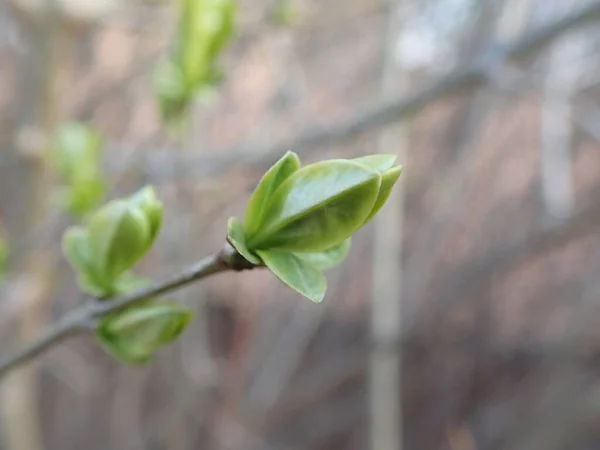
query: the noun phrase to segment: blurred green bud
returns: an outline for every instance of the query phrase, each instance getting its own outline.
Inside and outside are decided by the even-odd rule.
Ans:
[[[301,167],[297,154],[288,152],[270,168],[262,178],[249,200],[243,224],[234,218],[230,219],[228,240],[244,258],[256,265],[264,264],[286,284],[314,301],[320,301],[324,296],[326,284],[320,272],[339,265],[349,252],[351,236],[372,219],[385,203],[401,173],[401,166],[395,166],[395,155],[374,155],[352,160],[338,159],[324,161]]]
[[[186,126],[185,116],[192,101],[211,98],[215,88],[225,77],[217,65],[219,55],[233,36],[235,25],[236,0],[183,0],[181,5],[178,31],[174,39],[172,47],[165,61],[158,65],[154,78],[155,89],[162,116],[169,128],[176,131]]]
[[[88,292],[104,296],[108,296],[122,291],[123,287],[132,285],[121,277],[130,276],[127,272],[141,259],[152,246],[161,228],[163,207],[152,187],[144,187],[130,197],[111,201],[91,215],[85,227],[72,227],[63,235],[63,251],[72,266],[78,273],[81,287]]]
[[[297,9],[292,0],[277,0],[272,9],[270,15],[271,19],[276,25],[283,26],[291,26],[295,24],[298,20],[298,13]]]
[[[106,190],[106,186],[100,170],[100,154],[103,143],[102,136],[89,125],[83,123],[69,122],[58,128],[51,151],[51,163],[60,176],[65,185],[62,190],[63,194],[60,203],[70,213],[78,217],[82,217],[98,206],[104,198]]]
[[[158,198],[154,189],[152,186],[146,186],[138,191],[130,197],[129,201],[131,205],[138,207],[142,210],[149,224],[150,230],[150,240],[148,248],[152,245],[158,234],[162,226],[163,206],[162,202]]]
[[[149,362],[157,350],[177,339],[192,320],[193,315],[191,311],[172,302],[164,302],[149,302],[131,307],[125,310],[103,318],[98,326],[96,335],[100,342],[107,352],[120,361],[129,364],[143,364]]]

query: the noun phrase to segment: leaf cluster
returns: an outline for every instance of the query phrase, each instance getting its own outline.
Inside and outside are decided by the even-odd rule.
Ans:
[[[63,236],[63,252],[78,275],[78,281],[82,290],[101,298],[130,292],[147,284],[147,280],[132,273],[130,269],[149,251],[161,230],[163,207],[152,187],[146,186],[127,198],[112,200],[92,214],[83,224],[69,228]],[[97,327],[96,336],[104,349],[120,361],[132,364],[148,363],[157,349],[176,339],[188,325],[192,317],[192,312],[174,303],[150,299],[142,304],[138,304],[103,318]]]
[[[50,153],[51,157],[51,163],[59,175],[63,183],[58,196],[59,205],[75,217],[82,218],[96,208],[103,202],[106,192],[106,183],[100,169],[100,157],[103,144],[103,140],[100,134],[88,124],[76,122],[69,122],[64,124],[57,130]]]
[[[371,220],[385,203],[401,173],[402,168],[395,165],[396,156],[392,155],[375,155],[352,159],[336,159],[319,162],[302,167],[298,156],[292,152],[288,152],[270,168],[260,181],[249,200],[243,223],[238,218],[230,218],[228,225],[228,240],[240,254],[253,264],[266,266],[285,284],[315,302],[321,302],[326,292],[326,280],[322,272],[338,265],[344,260],[350,248],[352,235]]]

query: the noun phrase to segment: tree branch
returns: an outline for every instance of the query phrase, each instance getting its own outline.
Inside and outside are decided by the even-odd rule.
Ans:
[[[490,250],[483,256],[470,261],[448,277],[448,281],[442,280],[440,292],[427,302],[427,306],[434,306],[427,317],[434,323],[439,323],[443,316],[458,302],[489,283],[493,276],[501,276],[516,270],[525,263],[552,251],[575,240],[597,234],[600,229],[600,203],[590,203],[579,210],[569,219],[558,225],[551,227],[544,227],[531,232],[524,237],[511,244],[504,245],[495,250]],[[422,306],[410,316],[410,323],[405,326],[405,336],[413,332],[417,319],[417,314],[426,309]]]
[[[496,83],[498,76],[495,72],[509,61],[518,62],[534,54],[571,29],[600,20],[600,0],[582,8],[563,18],[542,26],[506,44],[499,43],[490,47],[468,65],[459,67],[411,95],[398,97],[372,107],[339,124],[329,125],[317,125],[301,132],[292,138],[283,140],[266,148],[260,144],[235,146],[227,150],[206,152],[206,154],[180,160],[176,162],[183,170],[196,175],[214,176],[229,170],[232,165],[262,167],[272,164],[286,151],[291,149],[299,153],[353,138],[365,132],[385,126],[419,112],[433,102],[468,89],[481,87],[491,80]],[[158,178],[168,177],[170,172],[164,172],[163,157],[150,162],[149,173]],[[165,152],[165,157],[172,158],[172,152]]]
[[[65,339],[76,334],[93,331],[98,319],[126,308],[142,301],[173,291],[214,274],[230,270],[239,271],[254,268],[244,262],[233,248],[227,245],[224,249],[212,256],[202,259],[181,272],[164,281],[123,296],[112,299],[100,300],[94,299],[85,305],[69,313],[52,325],[38,337],[13,354],[0,362],[0,378],[17,366],[34,358]]]

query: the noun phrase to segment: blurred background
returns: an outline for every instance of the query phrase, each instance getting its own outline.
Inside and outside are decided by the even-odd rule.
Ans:
[[[193,105],[191,129],[175,141],[162,128],[151,83],[151,72],[170,44],[177,15],[177,2],[133,0],[56,0],[51,21],[41,0],[1,0],[0,17],[0,231],[9,249],[6,277],[0,286],[0,355],[6,356],[82,301],[73,272],[60,253],[60,236],[74,220],[57,208],[53,194],[60,184],[42,156],[52,132],[64,121],[91,123],[103,136],[102,163],[112,199],[153,183],[166,206],[165,225],[155,246],[137,271],[158,281],[223,246],[228,216],[243,216],[246,201],[263,172],[287,150],[297,151],[303,162],[384,152],[397,154],[405,170],[390,201],[375,220],[357,234],[347,261],[327,274],[329,286],[324,302],[317,306],[279,283],[268,271],[221,274],[172,294],[172,298],[195,308],[196,320],[177,342],[161,350],[150,365],[137,368],[115,363],[88,335],[70,339],[0,380],[0,450],[140,449],[275,450],[591,450],[600,448],[600,68],[600,2],[588,0],[240,0],[234,39],[221,56],[225,79],[213,95]]]

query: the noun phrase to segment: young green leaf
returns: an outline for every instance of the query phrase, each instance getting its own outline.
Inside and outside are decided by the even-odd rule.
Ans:
[[[309,263],[301,259],[296,255],[290,252],[277,250],[256,251],[269,269],[269,270],[288,286],[304,296],[317,303],[322,301],[324,297],[327,283],[323,274]]]
[[[262,263],[260,259],[249,250],[246,245],[243,227],[242,223],[236,217],[231,217],[228,221],[228,235],[227,240],[246,260],[253,264],[258,265]]]
[[[76,182],[78,178],[81,179],[87,179],[93,177],[97,174],[98,160],[102,144],[102,138],[93,128],[86,124],[75,122],[70,122],[64,124],[58,129],[51,154],[52,158],[52,162],[66,181],[71,184]]]
[[[89,233],[89,242],[92,258],[94,262],[94,269],[100,278],[114,281],[119,274],[133,266],[144,254],[147,250],[151,232],[149,223],[141,209],[131,206],[127,200],[114,200],[96,212],[91,218],[88,225]]]
[[[100,134],[87,124],[74,122],[64,124],[58,129],[53,146],[50,153],[52,163],[65,184],[61,204],[69,213],[77,217],[83,217],[103,201],[106,190],[106,185],[101,173],[99,160],[102,141]]]
[[[167,58],[158,65],[154,72],[153,81],[154,87],[157,97],[162,118],[168,121],[178,118],[185,110],[189,100],[188,87],[183,73],[180,67],[169,58]]]
[[[96,178],[76,183],[65,189],[62,199],[62,205],[72,216],[83,218],[92,210],[101,203],[104,198],[106,190],[106,184],[102,179]]]
[[[150,361],[155,351],[178,338],[194,317],[191,311],[171,302],[148,302],[141,305],[134,306],[102,319],[98,327],[96,335],[104,348],[114,357],[123,362],[130,364],[142,364]]]
[[[393,187],[400,176],[402,171],[402,166],[393,167],[398,156],[389,154],[379,154],[377,155],[370,155],[353,159],[353,161],[363,164],[379,172],[382,176],[382,182],[377,200],[369,216],[365,221],[365,224],[369,222],[383,206],[389,197]]]
[[[263,224],[270,200],[276,190],[286,179],[300,168],[300,161],[298,157],[295,153],[289,151],[270,168],[261,179],[249,200],[247,205],[244,222],[244,232],[246,237],[250,238],[258,233]]]
[[[321,252],[307,253],[294,253],[297,257],[307,262],[315,268],[321,271],[329,269],[337,266],[343,262],[349,252],[351,244],[351,238],[350,238],[331,248]]]
[[[380,173],[392,168],[397,158],[397,155],[387,154],[377,154],[375,155],[369,155],[352,159],[351,161],[354,161],[363,164]]]
[[[371,212],[365,221],[365,224],[369,222],[377,213],[383,206],[389,197],[392,191],[393,187],[399,178],[402,171],[402,167],[396,167],[389,169],[382,173],[382,181],[380,189],[379,194]]]
[[[145,215],[149,225],[150,231],[150,237],[148,243],[148,249],[153,244],[160,230],[162,225],[163,205],[156,196],[156,192],[152,186],[145,186],[130,197],[129,200],[131,204],[141,209]]]
[[[248,247],[252,249],[271,249],[275,248],[297,252],[315,252],[327,250],[347,239],[361,227],[373,208],[378,195],[381,183],[381,175],[362,164],[345,160],[330,160],[309,165],[295,172],[284,181],[272,197],[261,228],[255,236],[247,237]]]
[[[146,287],[150,285],[152,280],[145,277],[134,274],[132,272],[126,271],[119,276],[114,283],[114,286],[116,291],[115,293],[120,295],[128,293],[133,291],[139,289]]]
[[[74,226],[66,230],[62,239],[62,251],[68,261],[77,273],[78,277],[78,283],[83,291],[95,295],[102,295],[110,291],[110,283],[106,280],[97,276],[97,271],[95,270],[89,245],[87,229],[78,226]]]

